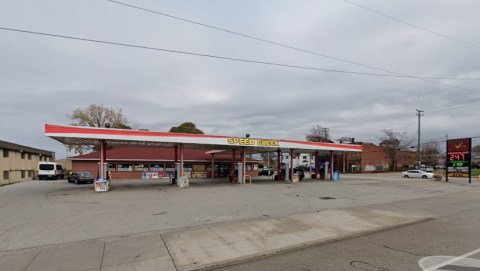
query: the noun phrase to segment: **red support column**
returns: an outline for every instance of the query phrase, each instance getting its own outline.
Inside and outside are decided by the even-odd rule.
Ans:
[[[330,175],[330,180],[333,180],[333,170],[334,166],[333,155],[333,151],[330,151],[330,171],[329,169]]]
[[[230,170],[231,182],[234,182],[235,180],[235,171],[236,155],[236,149],[233,149],[232,154],[232,162]]]
[[[214,153],[210,154],[212,155],[211,166],[211,178],[213,179],[215,177],[214,174],[215,171],[214,166]]]
[[[244,179],[241,180],[237,180],[241,183],[246,183],[244,182],[245,178],[245,161],[246,163],[245,154],[245,147],[243,147],[241,151],[241,160],[242,168],[238,170],[241,170],[242,174],[242,178]]]
[[[281,159],[282,161],[281,152],[279,148],[277,151],[277,179],[277,180],[281,180],[280,175],[281,177]]]
[[[316,179],[320,179],[319,173],[318,162],[319,157],[318,155],[318,151],[315,151],[314,162],[315,163],[314,166],[314,171],[316,178]]]
[[[105,141],[101,140],[100,143],[100,155],[101,155],[100,159],[99,178],[103,180],[104,179],[106,178],[105,169],[106,153],[107,145]]]
[[[180,177],[184,177],[184,167],[183,152],[183,147],[184,146],[180,145]]]
[[[178,145],[175,145],[174,148],[174,179],[172,180],[172,184],[177,184],[178,182],[178,178],[181,176],[177,176],[177,171],[178,155]]]
[[[175,166],[178,161],[178,145],[175,145],[174,148],[174,158],[175,162],[174,162],[175,164]]]
[[[293,181],[293,172],[294,174],[293,164],[294,150],[292,149],[290,149],[290,174],[289,172],[290,181]]]

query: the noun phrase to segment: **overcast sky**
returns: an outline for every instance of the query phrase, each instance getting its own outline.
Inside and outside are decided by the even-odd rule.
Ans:
[[[67,156],[64,146],[44,135],[44,123],[67,125],[71,123],[68,114],[78,107],[84,108],[93,103],[122,109],[130,124],[155,131],[164,131],[190,120],[207,134],[242,136],[249,132],[254,137],[303,140],[313,125],[328,127],[333,140],[346,135],[360,141],[377,143],[383,128],[406,133],[416,141],[417,124],[416,109],[424,109],[425,115],[422,119],[422,142],[444,140],[447,133],[450,138],[480,136],[479,112],[480,80],[426,80],[339,73],[237,62],[189,55],[64,39],[0,30],[0,116],[2,124],[0,140],[55,151],[59,158]],[[118,0],[140,7],[306,50],[320,54],[412,76],[470,79],[480,79],[480,0],[370,0],[350,0],[366,7],[442,35],[438,35],[393,20],[341,0],[316,1],[223,1],[196,1]],[[368,73],[389,73],[251,39],[102,0],[63,1],[59,0],[30,1],[22,0],[9,1],[1,0],[0,27],[17,29],[173,50],[306,67]]]

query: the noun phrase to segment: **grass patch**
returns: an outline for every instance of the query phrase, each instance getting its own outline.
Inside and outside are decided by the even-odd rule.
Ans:
[[[471,172],[472,176],[479,176],[480,174],[480,169],[472,169]]]

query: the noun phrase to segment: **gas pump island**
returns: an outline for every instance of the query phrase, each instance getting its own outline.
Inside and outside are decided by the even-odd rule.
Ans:
[[[188,180],[184,175],[184,149],[212,149],[207,154],[224,153],[232,153],[230,172],[231,179],[239,183],[245,183],[245,175],[246,155],[267,152],[277,152],[278,158],[283,153],[289,153],[290,157],[294,157],[294,152],[315,154],[315,161],[319,161],[319,154],[327,155],[329,158],[324,167],[325,171],[324,176],[330,175],[330,179],[333,179],[333,153],[356,152],[362,152],[362,145],[315,142],[292,140],[269,139],[242,137],[234,137],[215,135],[191,134],[120,129],[90,127],[70,126],[45,124],[45,135],[64,144],[75,145],[91,145],[100,147],[99,175],[95,185],[95,191],[104,192],[109,190],[111,186],[111,180],[107,165],[107,146],[119,146],[163,148],[171,148],[175,154],[176,176],[156,176],[159,177],[168,177],[179,186],[188,187]],[[279,174],[280,179],[292,181],[294,174],[293,159],[290,159],[290,164],[285,166],[285,174]],[[319,165],[315,162],[315,176],[319,176]],[[281,170],[281,160],[277,159],[277,168]],[[240,161],[236,162],[237,154],[240,153]],[[235,176],[235,168],[237,168],[237,176]]]

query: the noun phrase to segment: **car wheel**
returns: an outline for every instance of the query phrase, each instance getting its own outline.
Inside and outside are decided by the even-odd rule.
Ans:
[[[428,178],[425,174],[424,176],[423,174],[422,179],[427,179]]]
[[[409,178],[409,176],[408,175],[404,175],[404,178]]]

